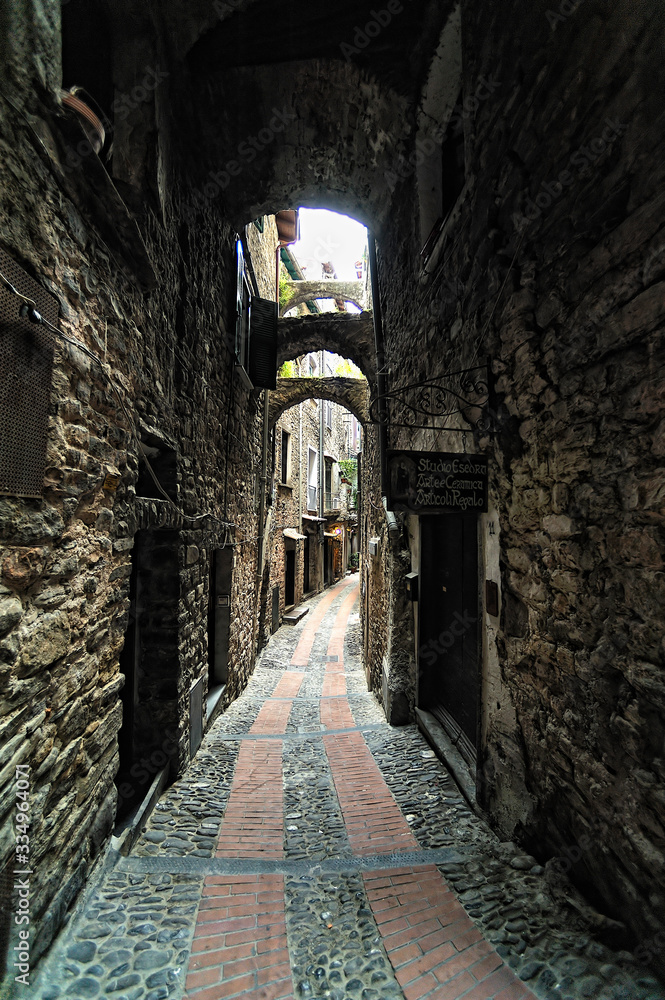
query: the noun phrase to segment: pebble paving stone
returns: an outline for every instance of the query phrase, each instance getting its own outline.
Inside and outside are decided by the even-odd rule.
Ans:
[[[349,577],[309,602],[310,613],[295,626],[283,626],[271,637],[243,694],[215,721],[187,772],[162,796],[129,858],[117,858],[75,910],[41,967],[30,1000],[234,1000],[300,1000],[305,997],[338,1000],[654,1000],[665,1000],[665,989],[625,951],[613,951],[600,941],[603,920],[578,896],[566,878],[540,866],[513,843],[502,843],[467,803],[453,779],[413,725],[391,729],[375,697],[367,691],[362,667],[357,578]]]

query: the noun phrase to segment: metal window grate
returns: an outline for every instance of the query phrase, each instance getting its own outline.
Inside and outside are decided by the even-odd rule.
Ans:
[[[0,494],[29,497],[42,497],[45,468],[48,412],[52,380],[54,337],[45,328],[20,315],[22,301],[0,282]],[[0,270],[19,292],[34,300],[38,312],[54,325],[58,322],[59,307],[57,301],[39,285],[0,248]]]

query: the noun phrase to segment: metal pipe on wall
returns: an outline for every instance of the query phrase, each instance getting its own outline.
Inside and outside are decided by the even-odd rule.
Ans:
[[[372,233],[368,231],[368,251],[370,272],[377,372],[377,385],[379,424],[379,442],[380,462],[381,496],[386,496],[388,492],[387,467],[388,432],[385,402],[386,381],[385,372],[385,350],[378,273],[376,242]]]

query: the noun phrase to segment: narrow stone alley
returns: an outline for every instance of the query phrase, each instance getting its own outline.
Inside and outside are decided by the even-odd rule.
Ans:
[[[611,952],[593,933],[594,914],[559,876],[558,882],[513,844],[502,844],[468,805],[415,726],[389,727],[374,696],[368,693],[360,663],[357,578],[348,577],[310,602],[310,613],[295,627],[282,626],[270,641],[244,694],[216,721],[187,772],[163,796],[129,857],[112,856],[73,914],[42,967],[34,996],[40,1000],[85,1000],[108,995],[118,1000],[330,998],[334,1000],[453,1000],[524,1000],[529,997],[652,1000],[664,996],[655,979],[635,966],[629,952]]]

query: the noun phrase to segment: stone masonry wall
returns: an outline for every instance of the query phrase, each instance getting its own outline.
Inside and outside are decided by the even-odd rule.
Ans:
[[[655,95],[664,81],[660,45],[664,14],[659,6],[576,4],[573,10],[519,2],[510,12],[475,2],[464,5],[464,61],[466,188],[438,254],[439,267],[432,278],[419,272],[418,251],[423,239],[413,228],[414,173],[406,160],[397,164],[399,204],[407,206],[379,247],[392,387],[490,358],[496,433],[466,444],[490,453],[490,500],[497,517],[500,550],[501,612],[495,672],[486,681],[481,759],[488,791],[484,805],[505,836],[519,838],[544,861],[574,846],[581,858],[573,873],[602,909],[627,923],[638,941],[650,943],[665,917],[665,826],[663,728],[665,708],[664,651],[662,643],[663,573],[663,401],[660,376],[665,310],[665,202],[662,195],[663,111]],[[395,256],[391,249],[410,231],[409,249]]]
[[[134,108],[134,127],[148,134],[158,121],[160,169],[152,150],[142,175],[150,187],[133,191],[141,234],[122,207],[97,158],[88,150],[75,167],[61,167],[70,136],[84,137],[75,121],[63,117],[49,88],[59,85],[59,25],[36,1],[12,12],[12,46],[3,65],[2,92],[33,117],[29,121],[3,101],[0,124],[0,227],[6,252],[58,297],[63,331],[82,342],[109,367],[103,369],[75,347],[58,342],[50,405],[46,486],[42,500],[0,497],[0,673],[2,681],[0,861],[12,856],[13,779],[17,763],[29,766],[30,796],[32,958],[36,958],[48,944],[113,828],[117,797],[118,737],[122,723],[120,655],[128,619],[132,550],[137,529],[175,532],[177,676],[167,698],[177,703],[175,731],[167,735],[173,770],[180,771],[189,757],[189,690],[198,679],[207,684],[207,615],[211,550],[235,541],[228,701],[241,690],[252,670],[256,636],[256,473],[251,456],[260,453],[261,400],[234,377],[232,304],[226,292],[235,286],[234,233],[223,220],[221,203],[208,204],[186,224],[177,218],[186,136],[175,141],[161,118],[170,85],[168,79]],[[176,517],[167,501],[139,502],[136,498],[139,464],[135,432],[167,442],[176,454],[174,497],[183,514]],[[107,472],[120,477],[116,491],[104,487]]]

